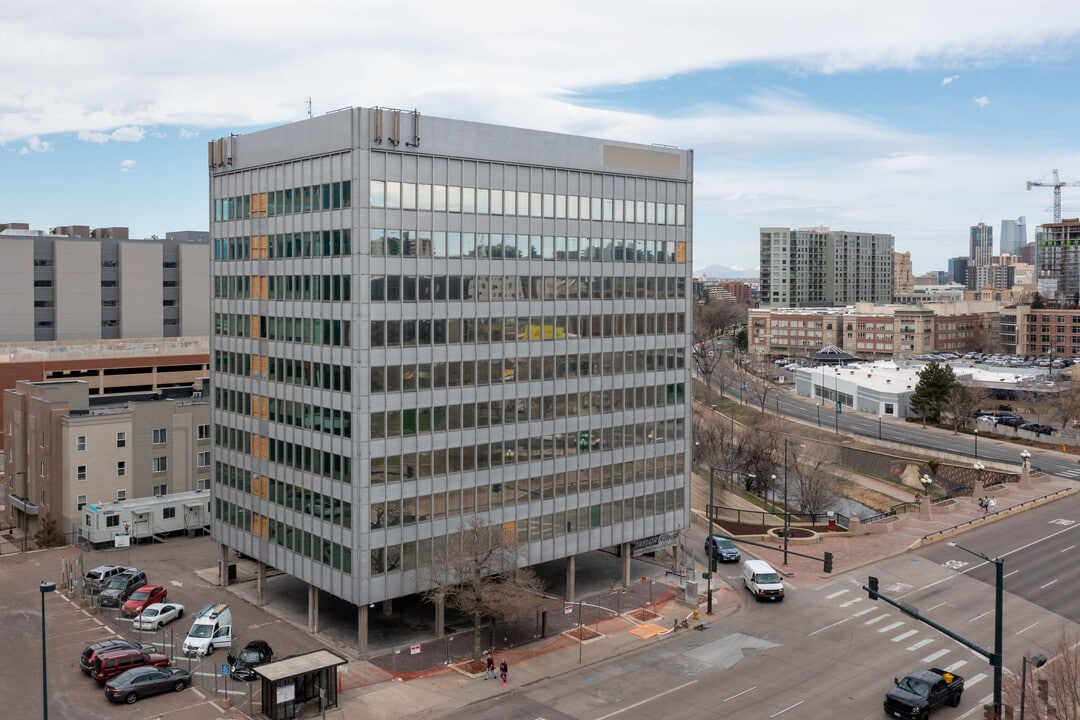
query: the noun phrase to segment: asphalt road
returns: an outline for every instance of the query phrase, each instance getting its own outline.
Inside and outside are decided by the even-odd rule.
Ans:
[[[935,710],[937,720],[981,717],[982,705],[992,697],[993,671],[984,657],[883,602],[870,601],[862,588],[870,574],[880,577],[882,593],[904,601],[983,648],[994,647],[993,588],[986,583],[979,560],[941,542],[918,553],[908,553],[837,577],[813,587],[788,582],[788,598],[781,604],[755,604],[747,594],[741,610],[704,631],[676,635],[633,651],[444,716],[457,720],[522,720],[574,718],[578,720],[654,720],[658,718],[700,719],[730,716],[748,720],[807,720],[832,717],[875,719],[882,717],[882,698],[894,678],[922,666],[947,668],[966,677],[966,691],[960,707]],[[1052,611],[1055,607],[1069,613],[1078,578],[1071,572],[1057,581],[1069,588],[1060,596],[1034,587],[1048,582],[1045,565],[1068,567],[1066,562],[1047,562],[1045,558],[1071,557],[1074,522],[1080,519],[1080,500],[1071,497],[955,537],[967,548],[1006,556],[1008,574],[1003,617],[1005,667],[1016,668],[1025,652],[1052,653],[1061,631],[1078,632],[1077,623]],[[734,584],[737,570],[721,567],[720,577]]]

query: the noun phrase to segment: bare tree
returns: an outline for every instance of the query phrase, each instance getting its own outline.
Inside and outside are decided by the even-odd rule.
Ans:
[[[942,407],[942,415],[947,417],[955,435],[960,427],[966,427],[974,421],[973,413],[980,408],[981,400],[978,393],[978,388],[972,384],[966,384],[961,382],[950,389],[946,395]]]
[[[840,496],[836,490],[834,480],[828,472],[828,462],[819,450],[808,448],[800,452],[791,454],[789,470],[789,490],[792,498],[800,512],[818,515],[826,513],[836,507]],[[790,482],[794,479],[793,488]]]
[[[737,462],[747,475],[745,485],[747,490],[762,497],[767,497],[772,485],[771,476],[782,461],[783,451],[783,443],[780,425],[775,417],[761,415],[753,418],[748,424],[738,444],[739,451]]]
[[[523,566],[524,558],[513,530],[487,524],[478,516],[469,516],[456,532],[447,537],[446,545],[434,552],[427,572],[430,589],[424,592],[425,599],[434,603],[442,602],[472,619],[474,630],[473,660],[479,661],[481,657],[481,627],[485,616],[496,620],[505,617],[523,595],[539,593],[543,590],[543,582],[531,568]]]
[[[756,377],[747,373],[745,381],[747,395],[751,401],[758,405],[763,414],[766,410],[766,406],[770,398],[775,392],[775,388],[771,382],[764,377]]]
[[[1080,720],[1080,638],[1063,630],[1049,660],[1042,668],[1037,670],[1029,664],[1026,672],[1027,688],[1024,694],[1025,706],[1025,717],[1032,718],[1062,720]],[[1003,703],[1018,711],[1021,694],[1022,664],[1018,664],[1003,679]]]
[[[711,411],[695,410],[692,428],[695,454],[695,461],[719,469],[725,469],[730,473],[735,467],[734,461],[737,450],[737,443],[731,418]]]
[[[693,315],[692,344],[692,356],[697,369],[704,379],[710,395],[712,377],[724,362],[722,337],[732,332],[739,323],[746,323],[747,308],[744,304],[733,301],[711,301],[694,305]]]
[[[1058,376],[1059,387],[1056,392],[1048,396],[1052,416],[1063,432],[1068,431],[1076,420],[1080,420],[1080,384],[1075,376],[1067,380]]]

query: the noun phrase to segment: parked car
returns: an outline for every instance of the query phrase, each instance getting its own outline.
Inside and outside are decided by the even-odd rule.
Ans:
[[[273,652],[268,643],[262,640],[252,640],[235,656],[231,653],[227,655],[227,659],[231,666],[231,673],[235,678],[245,681],[251,681],[256,679],[253,668],[273,661]]]
[[[1034,423],[1025,423],[1019,426],[1019,429],[1040,434],[1049,435],[1057,431],[1057,428],[1049,425]]]
[[[135,617],[142,613],[145,608],[154,603],[162,603],[166,598],[167,594],[167,590],[164,586],[149,585],[145,585],[135,590],[131,595],[124,603],[121,609],[122,615],[126,617]]]
[[[147,651],[151,651],[155,649],[154,644],[142,643],[138,643],[122,639],[110,639],[104,640],[92,643],[85,648],[80,659],[80,667],[84,673],[90,673],[92,668],[93,659],[97,653],[106,652],[113,650],[126,649],[132,648]]]
[[[1011,427],[1018,428],[1028,422],[1023,418],[1018,416],[1013,416],[1011,417],[998,417],[996,422],[1000,425],[1005,425]]]
[[[128,670],[106,682],[104,690],[106,696],[110,701],[132,704],[141,698],[170,691],[180,692],[191,685],[191,675],[187,670],[175,667],[148,667],[144,666]]]
[[[177,603],[155,603],[145,608],[133,621],[133,628],[141,630],[152,630],[160,628],[172,621],[184,617],[184,606]]]
[[[120,608],[135,590],[147,583],[146,573],[142,571],[137,571],[132,573],[125,573],[114,576],[103,589],[99,597],[99,606],[104,607]]]
[[[111,579],[120,574],[137,572],[136,568],[114,565],[104,565],[93,568],[84,577],[84,589],[88,592],[99,592]]]
[[[145,666],[164,667],[171,665],[171,661],[168,655],[151,651],[146,651],[136,648],[128,648],[108,651],[96,654],[93,660],[91,671],[91,677],[101,683],[132,668]]]

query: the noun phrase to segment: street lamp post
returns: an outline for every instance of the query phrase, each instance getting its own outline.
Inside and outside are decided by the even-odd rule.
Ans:
[[[716,569],[715,549],[713,537],[714,473],[714,468],[710,465],[709,486],[709,506],[707,511],[708,521],[708,564],[709,570],[706,614],[713,615],[713,580]]]
[[[998,720],[1002,719],[1002,668],[1003,646],[1003,600],[1004,558],[991,558],[984,554],[962,546],[955,542],[949,541],[948,545],[962,550],[993,564],[995,568],[995,607],[994,650],[990,660],[994,671],[993,694],[994,717]]]
[[[920,480],[924,488],[924,495],[929,498],[930,494],[931,486],[933,481],[931,477],[927,474],[923,474]]]
[[[879,427],[878,438],[880,442],[882,439],[882,416],[883,415],[879,414]]]
[[[1022,675],[1019,714],[1019,720],[1024,720],[1025,714],[1026,684],[1027,665],[1030,664],[1036,669],[1040,668],[1046,663],[1047,659],[1045,655],[1039,654],[1035,654],[1030,658],[1025,654],[1023,658],[1022,669]]]
[[[774,473],[770,477],[769,491],[772,495],[773,512],[775,513],[777,505],[775,499],[775,486],[778,478]]]
[[[977,428],[973,430],[974,442],[974,455],[975,459],[978,459],[978,436],[979,432]]]
[[[41,596],[41,628],[42,636],[41,640],[42,652],[42,686],[43,720],[48,720],[47,665],[46,639],[45,602],[45,595],[55,591],[56,587],[55,582],[42,581],[39,585]]]
[[[976,480],[979,482],[981,490],[982,476],[982,472],[985,468],[985,464],[977,462],[973,464],[973,467],[976,472]]]
[[[1027,467],[1030,461],[1031,453],[1025,449],[1020,454],[1022,461],[1022,467]]]

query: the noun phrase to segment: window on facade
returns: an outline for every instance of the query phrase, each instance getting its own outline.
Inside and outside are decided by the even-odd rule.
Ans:
[[[163,519],[171,519],[176,517],[176,508],[171,506],[162,509],[162,515]]]
[[[83,465],[77,465],[77,480],[82,481],[87,481],[87,466]]]
[[[119,515],[111,515],[106,517],[105,527],[119,527]],[[118,498],[122,491],[118,491]]]
[[[126,476],[126,461],[117,461],[116,466],[116,471],[117,477],[122,477]]]
[[[76,437],[76,451],[86,451],[86,436],[80,435]]]
[[[121,489],[116,491],[116,502],[126,501],[126,490]]]
[[[118,432],[116,435],[116,447],[120,448],[126,446],[126,432]]]
[[[167,494],[167,484],[161,484],[152,486],[152,494],[155,496],[161,496]]]
[[[203,479],[198,479],[196,482],[196,490],[209,490],[210,486],[210,478],[205,478]]]
[[[87,495],[77,495],[77,511],[81,511],[85,507],[87,503]]]
[[[152,432],[152,443],[156,445],[159,444],[165,444],[167,441],[167,429],[163,428],[155,428]]]
[[[167,471],[167,457],[163,456],[152,458],[152,472],[156,473],[165,472]]]
[[[202,440],[210,440],[210,424],[201,424],[197,426],[197,439],[201,441]]]
[[[197,453],[197,467],[201,468],[210,467],[210,453],[211,452],[207,451]]]

